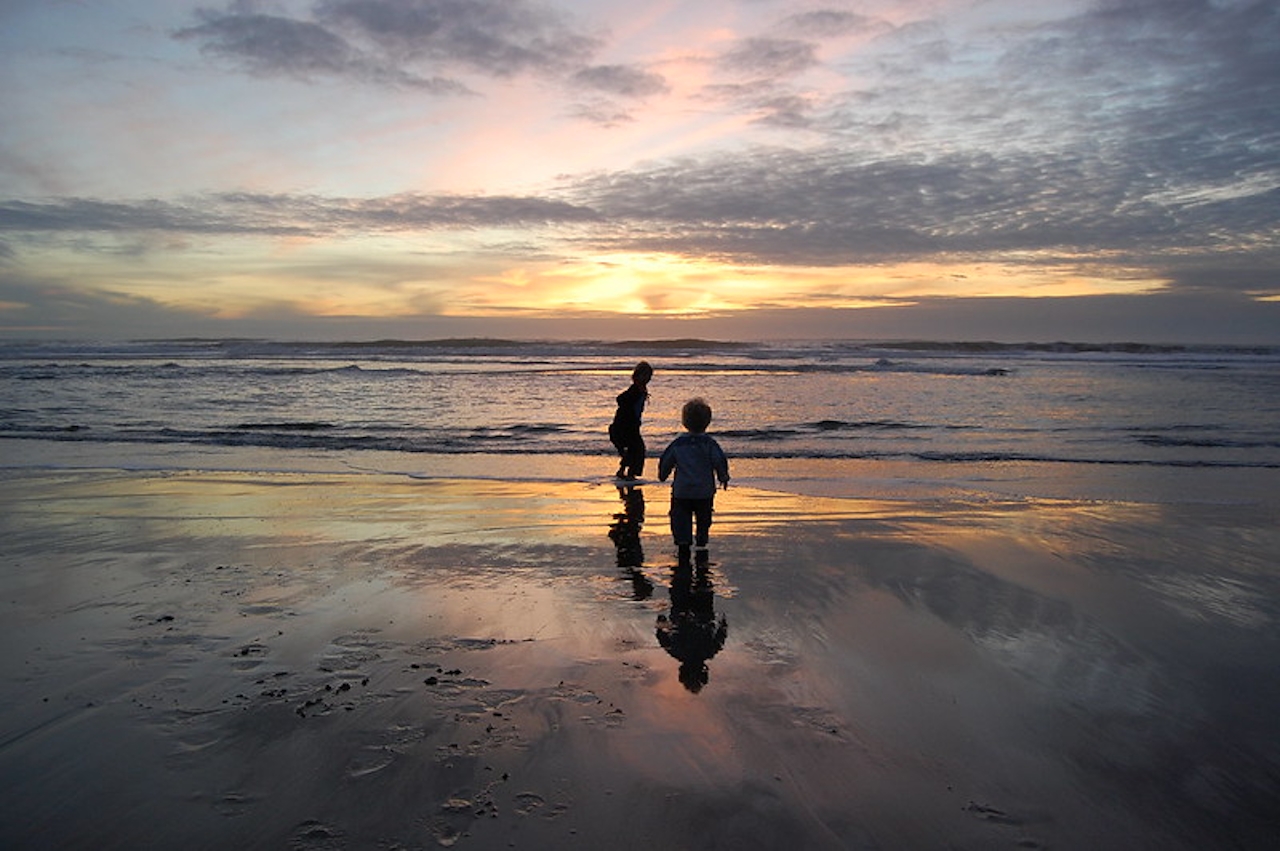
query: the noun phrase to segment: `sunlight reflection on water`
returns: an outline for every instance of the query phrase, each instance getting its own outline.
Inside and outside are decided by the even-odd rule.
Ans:
[[[620,490],[597,472],[578,480],[475,480],[329,471],[313,474],[22,472],[20,486],[0,495],[9,637],[12,676],[72,678],[58,689],[106,694],[111,711],[84,715],[103,725],[154,693],[192,712],[144,716],[218,747],[251,747],[335,725],[344,741],[398,742],[407,729],[426,743],[401,762],[357,759],[358,780],[384,792],[412,766],[448,772],[483,766],[519,767],[521,787],[568,769],[596,783],[653,784],[682,797],[760,784],[824,814],[880,806],[876,788],[917,788],[908,811],[1001,813],[1036,827],[1039,812],[1144,814],[1153,797],[1210,835],[1224,813],[1260,818],[1250,807],[1274,788],[1276,599],[1280,532],[1267,505],[1161,504],[1018,498],[861,499],[738,485],[719,495],[707,564],[682,565],[667,531],[665,486]],[[971,789],[998,796],[997,805],[962,810]],[[137,679],[113,694],[102,670]],[[220,753],[240,773],[240,753]]]

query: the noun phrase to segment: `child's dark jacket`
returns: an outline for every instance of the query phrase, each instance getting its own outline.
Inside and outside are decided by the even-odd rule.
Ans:
[[[706,499],[715,497],[717,482],[724,484],[729,481],[727,457],[717,442],[707,434],[686,433],[675,439],[662,453],[658,469],[659,480],[665,481],[674,469],[675,477],[672,488],[672,497],[678,499]]]

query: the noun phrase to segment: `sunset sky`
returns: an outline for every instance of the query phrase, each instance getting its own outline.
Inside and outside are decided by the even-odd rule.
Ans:
[[[616,0],[204,0],[0,0],[0,336],[66,338],[216,336],[311,338],[551,337],[892,338],[1280,343],[1280,4],[1274,0],[710,0],[623,2]]]

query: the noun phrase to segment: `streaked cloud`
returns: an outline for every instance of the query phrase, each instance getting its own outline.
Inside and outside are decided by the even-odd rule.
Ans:
[[[437,77],[427,78],[359,50],[340,36],[319,24],[262,14],[225,14],[203,13],[204,23],[178,31],[177,38],[196,40],[206,54],[235,61],[251,73],[262,75],[283,75],[311,80],[326,76],[349,77],[367,83],[418,88],[442,94],[467,92],[466,87],[458,82]]]
[[[217,8],[128,0],[119,24],[99,8],[21,4],[9,10],[1,110],[14,118],[0,132],[1,315],[35,317],[59,304],[134,303],[140,315],[287,317],[453,312],[498,316],[639,314],[701,316],[918,304],[931,300],[1053,299],[1218,294],[1238,305],[1275,304],[1280,279],[1280,6],[1261,0],[1111,0],[1034,5],[1016,2],[673,2],[631,11],[620,4],[521,0],[331,0],[232,3]]]
[[[818,62],[815,45],[799,40],[762,37],[753,37],[738,42],[718,58],[718,64],[724,69],[732,72],[764,77],[775,77],[797,74],[815,66]]]
[[[840,37],[852,34],[879,35],[891,30],[893,26],[884,21],[847,10],[828,8],[821,8],[789,15],[782,20],[780,26],[783,31],[802,37],[817,39]]]
[[[563,74],[584,66],[599,45],[597,39],[574,30],[565,17],[548,8],[516,0],[325,0],[313,4],[305,18],[275,15],[254,10],[258,4],[239,2],[222,11],[198,10],[199,23],[178,30],[174,37],[197,42],[205,53],[233,61],[251,73],[309,78],[320,76],[348,77],[366,83],[421,88],[441,95],[468,92],[467,86],[448,75],[461,72],[499,78],[523,74]]]
[[[670,89],[662,75],[632,66],[618,65],[603,65],[583,68],[573,74],[572,79],[577,84],[611,94],[629,98],[643,98],[664,94]]]

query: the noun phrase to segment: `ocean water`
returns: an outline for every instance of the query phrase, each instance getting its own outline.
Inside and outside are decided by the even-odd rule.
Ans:
[[[644,428],[652,456],[679,431],[678,409],[690,396],[704,396],[716,411],[712,429],[734,461],[736,475],[763,482],[777,479],[875,482],[881,496],[890,482],[915,482],[922,489],[984,487],[1023,496],[1130,496],[1129,490],[1158,491],[1161,499],[1204,498],[1219,501],[1265,494],[1280,469],[1280,347],[1249,348],[852,342],[740,343],[691,340],[623,343],[480,340],[353,343],[296,343],[238,340],[184,340],[94,344],[0,342],[0,467],[101,465],[131,467],[241,466],[247,469],[309,469],[326,460],[349,469],[419,475],[605,476],[615,468],[605,430],[634,363],[643,357],[656,367]]]

